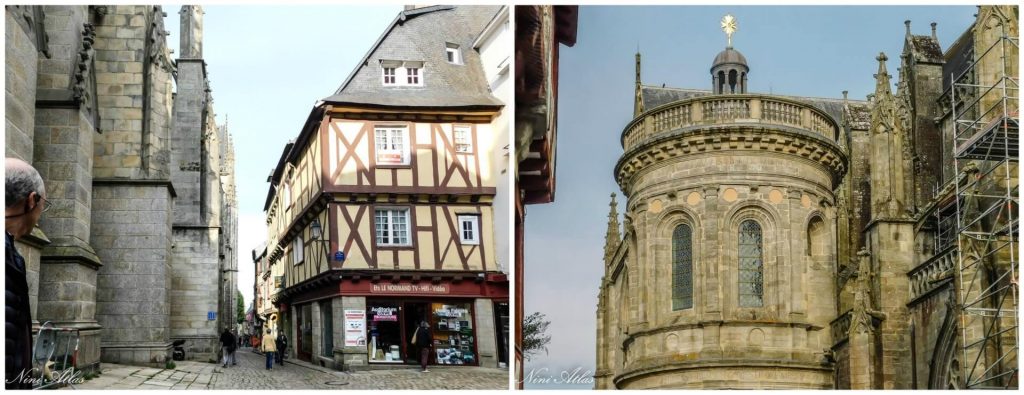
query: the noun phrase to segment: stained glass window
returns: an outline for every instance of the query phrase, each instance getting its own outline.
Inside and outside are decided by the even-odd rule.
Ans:
[[[692,232],[688,225],[683,224],[676,227],[673,233],[672,244],[672,304],[673,310],[682,310],[692,308],[693,304],[692,269]]]
[[[738,281],[739,289],[738,294],[740,307],[763,307],[763,262],[762,231],[760,225],[752,220],[745,220],[740,224],[738,245],[739,277]]]

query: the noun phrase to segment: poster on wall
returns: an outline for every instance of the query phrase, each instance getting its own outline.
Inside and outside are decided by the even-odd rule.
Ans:
[[[345,346],[366,346],[366,312],[363,310],[344,310]]]

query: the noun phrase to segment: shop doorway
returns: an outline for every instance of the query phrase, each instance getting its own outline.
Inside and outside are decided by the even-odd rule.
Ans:
[[[307,303],[296,309],[298,313],[297,321],[299,326],[296,335],[297,355],[300,360],[311,362],[312,358],[312,315],[311,304]]]
[[[506,302],[495,303],[494,311],[495,313],[495,328],[498,328],[497,335],[497,343],[498,359],[499,363],[504,363],[507,368],[508,364],[508,345],[510,327],[509,326],[509,304]]]
[[[430,323],[429,308],[429,304],[424,302],[405,302],[403,312],[403,329],[406,339],[404,343],[407,349],[406,356],[406,363],[411,364],[419,364],[421,353],[421,348],[411,344],[413,335],[420,324],[420,322],[425,320]],[[434,358],[428,357],[428,364],[432,364]]]

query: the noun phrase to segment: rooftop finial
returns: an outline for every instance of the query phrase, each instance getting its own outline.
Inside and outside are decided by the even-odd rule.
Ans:
[[[931,33],[932,39],[937,41],[937,35],[936,31],[937,23],[935,22],[931,22]]]
[[[619,231],[619,225],[617,207],[616,194],[612,192],[609,206],[608,223],[606,232],[605,251],[605,259],[606,264],[614,254],[617,246],[621,238]]]
[[[727,37],[727,48],[732,48],[731,38],[734,32],[738,30],[737,27],[737,21],[735,17],[730,14],[726,14],[721,21],[721,26],[722,30],[726,33]]]
[[[906,31],[906,35],[909,36],[911,35],[911,21],[909,20],[905,20]]]

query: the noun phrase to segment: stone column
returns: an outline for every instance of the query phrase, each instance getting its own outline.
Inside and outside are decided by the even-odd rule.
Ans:
[[[99,360],[99,325],[96,320],[96,273],[102,264],[90,243],[93,139],[96,133],[96,126],[89,107],[96,104],[88,95],[93,94],[81,83],[90,79],[93,54],[91,50],[88,7],[44,6],[44,13],[50,16],[46,31],[50,38],[51,57],[39,61],[33,146],[33,165],[40,173],[46,185],[46,197],[54,207],[41,218],[40,226],[53,243],[42,249],[40,256],[39,279],[38,322],[52,321],[55,326],[78,328],[80,339],[78,366],[86,369],[95,367]],[[74,70],[82,70],[83,80],[78,80],[73,75]]]
[[[167,135],[170,122],[171,71],[164,42],[163,13],[158,6],[106,6],[106,13],[96,21],[96,85],[101,134],[97,136],[92,146],[93,159],[93,241],[106,265],[98,272],[97,318],[103,325],[103,360],[107,362],[162,367],[171,357],[170,329],[170,261],[173,249],[170,223],[175,192],[167,177],[168,157]],[[196,354],[192,344],[186,344],[186,358],[194,358]]]
[[[495,322],[493,303],[492,299],[483,299],[482,298],[474,300],[476,343],[478,355],[479,366],[484,367],[497,367],[498,360],[497,358]]]
[[[312,339],[311,354],[311,361],[316,365],[321,359],[323,354],[322,349],[323,342],[322,335],[322,319],[320,305],[319,301],[310,302],[311,308]]]
[[[344,333],[342,337],[342,342],[336,344],[334,353],[336,364],[341,368],[347,371],[363,369],[368,368],[368,348],[366,345],[360,346],[346,346],[344,342]],[[343,296],[341,302],[343,309],[358,310],[366,311],[366,299],[362,296]],[[343,310],[339,321],[342,328],[344,324],[344,311]]]

